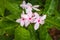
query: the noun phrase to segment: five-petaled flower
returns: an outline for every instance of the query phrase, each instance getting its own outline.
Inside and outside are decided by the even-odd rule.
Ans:
[[[21,26],[24,26],[25,25],[26,15],[24,14],[24,10],[21,15],[21,18],[17,19],[16,22],[20,23]]]
[[[38,15],[34,15],[36,16],[34,22],[35,23],[34,28],[36,31],[38,29],[40,24],[43,25],[44,23],[45,18],[46,20],[46,15],[40,16],[37,14]]]
[[[26,3],[24,0],[23,3],[19,6],[22,7],[24,10],[25,8],[27,12],[30,10],[35,9],[33,10],[40,11],[39,8],[38,10],[39,5],[34,5],[33,7],[31,3]]]

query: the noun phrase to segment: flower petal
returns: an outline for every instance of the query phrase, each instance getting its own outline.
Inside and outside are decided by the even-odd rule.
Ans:
[[[40,10],[36,8],[32,8],[35,9],[33,10],[40,11]]]
[[[34,23],[35,19],[32,18],[30,22],[33,23]]]
[[[27,13],[32,12],[32,8],[30,7],[26,9],[26,13],[29,14]]]
[[[30,12],[27,14],[29,18],[31,18],[33,14],[31,13],[33,12]]]
[[[17,19],[16,22],[20,23],[20,20],[22,19]]]
[[[37,8],[39,7],[39,5],[35,5],[32,7]]]
[[[24,0],[23,3],[19,6],[22,7],[23,9],[26,8],[26,2]]]
[[[34,25],[34,29],[37,30],[39,27],[39,23],[37,23]]]
[[[33,15],[33,19],[35,19],[35,20],[39,18],[40,17],[38,13],[35,12]]]
[[[41,21],[42,20],[46,19],[46,15],[44,15],[41,17]]]
[[[23,13],[25,12],[23,11],[21,15],[22,18],[27,18],[27,15]]]
[[[36,19],[35,18],[34,23],[36,23],[38,19]]]
[[[24,21],[22,19],[20,22],[21,27],[22,26],[24,26]]]
[[[23,0],[23,4],[26,4],[25,0],[24,2]]]
[[[25,15],[23,10],[21,16],[22,17]]]
[[[25,27],[27,27],[30,23],[27,19],[25,22]]]
[[[27,3],[28,6],[32,6],[32,4],[31,3]]]
[[[44,24],[44,20],[40,21],[40,24],[43,25]]]
[[[39,16],[39,15],[36,11],[34,14],[34,18],[38,18]]]

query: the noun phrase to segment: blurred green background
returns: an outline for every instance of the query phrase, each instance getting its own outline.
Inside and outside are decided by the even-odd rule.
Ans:
[[[46,14],[47,16],[46,21],[45,19],[45,24],[41,26],[40,27],[39,29],[35,31],[33,25],[34,27],[34,24],[30,24],[28,28],[23,27],[19,26],[21,25],[15,22],[17,18],[18,19],[19,18],[22,11],[22,7],[21,9],[20,4],[21,4],[23,0],[0,0],[0,40],[52,40],[52,39],[48,33],[48,29],[53,27],[57,27],[55,28],[60,29],[60,0],[25,0],[26,2],[30,2],[31,4],[36,5],[36,4],[40,5],[40,8],[38,9],[42,10],[37,13],[42,14]]]

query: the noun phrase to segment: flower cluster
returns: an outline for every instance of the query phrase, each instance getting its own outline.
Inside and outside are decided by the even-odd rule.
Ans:
[[[37,11],[41,11],[38,9],[39,5],[34,5],[33,7],[31,3],[26,3],[24,0],[23,3],[19,6],[26,10],[26,14],[24,11],[22,11],[21,18],[17,19],[16,22],[20,23],[21,26],[24,27],[22,26],[29,27],[27,26],[31,23],[32,23],[36,24],[34,25],[34,29],[37,30],[39,28],[39,24],[42,24],[40,25],[44,24],[44,20],[46,19],[46,15],[41,16],[36,12],[33,13],[32,11],[33,9]]]

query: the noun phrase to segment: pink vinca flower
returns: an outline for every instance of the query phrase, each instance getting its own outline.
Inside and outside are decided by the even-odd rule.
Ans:
[[[27,16],[25,22],[25,27],[26,27],[31,23],[33,22],[32,15],[33,15],[32,12],[28,12],[30,13],[26,14]]]
[[[21,15],[21,18],[17,19],[16,22],[20,23],[21,26],[24,26],[25,25],[26,15],[25,13],[24,15],[24,10]]]
[[[23,3],[19,6],[22,7],[24,9],[26,9],[26,2],[24,0]]]
[[[27,4],[27,12],[29,8],[29,10],[32,10],[33,9],[37,11],[41,11],[38,9],[39,5],[34,5],[33,7],[31,3],[27,3],[26,6]]]
[[[35,23],[34,28],[36,31],[39,27],[39,24],[43,25],[44,23],[45,18],[46,20],[46,15],[41,16],[37,15],[39,16],[34,15],[37,17],[34,22]]]
[[[37,11],[41,11],[38,9],[39,5],[34,5],[33,7],[31,3],[26,3],[24,0],[23,3],[19,6],[26,10],[26,14],[27,13],[30,11],[32,11],[32,9],[36,10]]]

